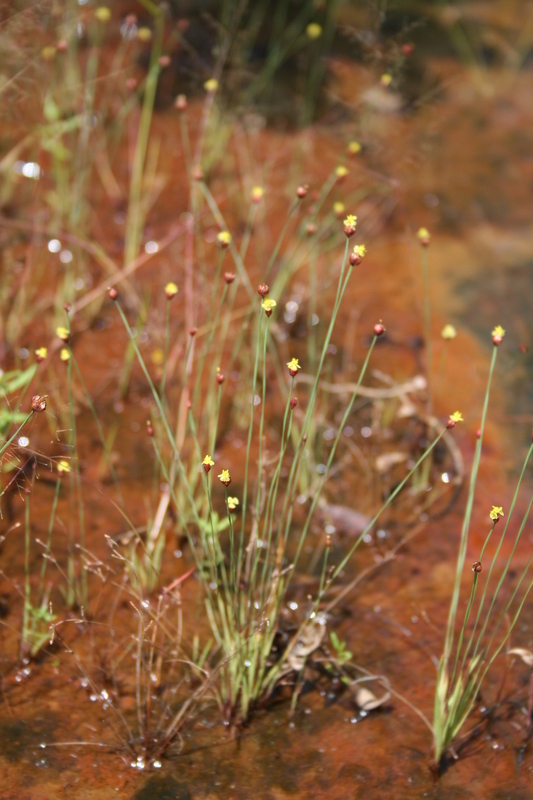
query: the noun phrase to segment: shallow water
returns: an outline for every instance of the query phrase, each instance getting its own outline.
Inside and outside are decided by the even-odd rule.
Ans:
[[[62,622],[55,645],[33,664],[16,664],[22,603],[24,541],[18,528],[10,532],[2,548],[2,616],[0,754],[5,798],[248,798],[324,797],[333,798],[528,798],[533,788],[533,753],[522,749],[529,677],[526,666],[498,657],[479,704],[494,711],[437,782],[430,773],[431,734],[412,706],[431,717],[437,658],[442,646],[465,489],[447,516],[429,520],[414,539],[335,608],[332,623],[362,668],[387,677],[398,694],[377,711],[361,716],[348,692],[323,679],[306,686],[292,719],[286,696],[255,716],[235,741],[212,703],[201,704],[160,768],[147,775],[126,751],[127,731],[109,706],[109,700],[131,720],[135,718],[134,663],[126,645],[136,634],[136,618],[126,596],[92,578],[90,619],[67,613],[57,587],[50,596]],[[438,95],[412,110],[390,113],[391,104],[370,85],[367,71],[338,53],[331,56],[329,89],[342,109],[302,132],[281,131],[249,121],[250,131],[235,130],[228,144],[226,174],[215,173],[210,184],[232,231],[242,224],[227,188],[240,180],[239,156],[246,150],[257,182],[264,164],[265,203],[274,242],[291,202],[285,187],[305,183],[318,190],[354,135],[363,143],[363,156],[349,162],[350,174],[329,200],[352,198],[369,255],[353,277],[332,342],[337,348],[332,369],[335,380],[354,381],[373,324],[383,317],[388,336],[376,349],[373,367],[401,382],[424,370],[422,287],[419,249],[413,234],[423,224],[432,231],[430,258],[435,412],[444,419],[458,407],[467,421],[452,432],[468,467],[472,456],[492,346],[489,330],[498,323],[508,330],[499,355],[467,560],[475,560],[487,531],[487,511],[493,503],[508,508],[533,421],[529,310],[533,240],[530,233],[533,76],[528,61],[517,71],[506,59],[502,41],[514,41],[521,4],[500,3],[465,5],[467,23],[505,55],[488,65],[466,65],[448,48],[415,51],[416,67]],[[112,308],[105,304],[91,328],[74,339],[75,352],[105,425],[120,419],[117,469],[133,522],[141,524],[145,510],[137,503],[152,479],[149,444],[144,435],[147,407],[142,375],[134,370],[130,394],[119,402],[114,381],[127,343]],[[185,236],[179,228],[187,207],[177,114],[162,104],[152,124],[165,154],[165,184],[149,217],[145,240],[159,241],[176,225],[175,239],[137,271],[135,287],[154,291],[174,277],[186,255]],[[109,500],[112,490],[99,470],[99,447],[89,414],[80,397],[79,421],[90,556],[114,570],[105,535],[118,536],[126,527]],[[121,209],[113,207],[99,183],[90,188],[103,207],[97,222],[98,238],[119,263],[123,236]],[[373,537],[341,580],[348,581],[357,568],[379,563],[403,533],[400,513],[383,522],[384,540]],[[297,274],[286,294],[298,298],[298,317],[279,331],[304,355],[308,291]],[[44,540],[53,490],[43,470],[32,508],[34,537]],[[169,535],[163,576],[167,584],[188,569],[187,555]],[[182,586],[185,639],[197,629],[195,579],[190,577]],[[328,500],[350,506],[358,473],[352,466],[329,489]],[[61,496],[53,554],[64,564],[70,508]],[[511,641],[514,646],[531,647],[531,605],[527,605]],[[242,454],[232,434],[219,442],[232,470],[238,475]],[[190,328],[193,311],[178,296],[175,327]],[[46,449],[51,433],[37,421],[31,431],[32,445]],[[316,314],[326,314],[336,287],[324,281]],[[253,280],[261,281],[262,245],[252,242]],[[357,495],[357,511],[372,513],[372,489]],[[197,133],[202,107],[196,100],[189,113],[192,140]],[[10,524],[23,521],[22,498],[14,493]],[[149,328],[153,345],[160,344],[161,316],[155,312]],[[457,339],[444,343],[438,333],[450,321],[459,329]],[[372,444],[356,429],[354,440],[367,458],[373,457]],[[518,560],[528,556],[533,533],[528,522]],[[348,538],[344,533],[332,550],[339,560]],[[294,586],[297,602],[305,602],[306,582]],[[41,330],[25,337],[30,348],[40,344]],[[275,397],[268,400],[273,420],[281,414]],[[35,547],[31,569],[36,575],[41,563]],[[317,524],[312,551],[324,530]],[[7,241],[12,254],[22,245]],[[527,490],[517,509],[526,509]]]

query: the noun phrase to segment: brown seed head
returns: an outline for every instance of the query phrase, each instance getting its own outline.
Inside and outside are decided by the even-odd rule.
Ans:
[[[475,561],[472,566],[472,571],[476,573],[480,573],[482,570],[482,565],[480,561]]]
[[[258,294],[262,297],[265,297],[269,292],[269,286],[263,283],[258,286],[257,290]]]
[[[31,404],[31,411],[38,413],[46,411],[47,400],[47,396],[36,395],[32,397]]]
[[[379,337],[380,336],[384,334],[385,330],[385,328],[381,321],[379,323],[375,324],[373,330],[375,335]]]

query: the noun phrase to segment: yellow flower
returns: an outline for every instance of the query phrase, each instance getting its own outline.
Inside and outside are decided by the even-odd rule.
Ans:
[[[257,203],[259,203],[262,198],[264,194],[264,189],[260,186],[256,186],[252,188],[251,197],[252,202]]]
[[[206,455],[202,462],[202,466],[211,468],[215,463],[212,459],[210,455]]]
[[[380,78],[380,82],[383,87],[387,87],[391,84],[392,80],[392,76],[388,73],[383,73]]]
[[[348,170],[344,165],[340,165],[335,168],[335,173],[337,177],[338,178],[342,178],[346,177],[347,174],[348,176]]]
[[[170,300],[177,295],[178,291],[178,287],[174,282],[171,282],[167,283],[164,290],[166,295],[167,299]]]
[[[417,232],[416,236],[422,245],[426,246],[429,244],[431,237],[430,233],[427,228],[421,226]]]
[[[361,144],[357,141],[350,141],[347,148],[349,154],[352,155],[358,154],[361,150],[362,149]]]
[[[320,24],[316,23],[309,23],[306,29],[306,33],[309,39],[313,40],[319,38],[322,34],[322,28]]]
[[[146,27],[140,27],[137,31],[137,38],[143,42],[147,42],[151,40],[152,36],[152,32],[150,28]]]
[[[489,514],[490,519],[494,521],[494,522],[498,521],[499,517],[503,517],[504,515],[503,509],[502,507],[498,507],[493,505],[491,510]]]
[[[58,338],[65,342],[68,342],[69,338],[69,332],[67,328],[63,327],[60,327],[56,328],[56,334]]]
[[[450,324],[446,324],[443,328],[441,332],[441,336],[445,339],[453,339],[457,336],[457,332],[454,326]]]
[[[287,366],[292,377],[294,377],[301,368],[299,364],[299,360],[296,358],[292,358],[291,361],[287,362]]]
[[[228,469],[223,469],[221,473],[218,476],[219,480],[226,486],[227,486],[231,483],[231,479],[230,474]]]
[[[461,412],[457,411],[450,415],[450,421],[451,419],[454,423],[464,421]]]
[[[355,245],[353,249],[353,253],[354,253],[356,257],[363,258],[365,257],[367,251],[365,246],[366,245],[363,244],[359,245]]]
[[[70,473],[71,469],[70,463],[68,461],[64,460],[60,460],[57,464],[57,471],[60,476],[66,473]]]
[[[96,8],[95,13],[95,18],[99,21],[103,23],[108,22],[111,18],[111,12],[109,8],[104,6]]]
[[[220,247],[224,248],[228,247],[232,240],[231,234],[227,231],[222,231],[217,234],[217,242]]]
[[[60,352],[60,359],[64,362],[68,362],[70,359],[70,351],[66,348],[62,348]]]
[[[154,348],[150,354],[151,360],[154,365],[159,366],[163,364],[165,356],[164,355],[164,351],[160,348]]]
[[[343,203],[339,201],[333,204],[333,210],[335,214],[339,217],[344,213],[345,207]]]
[[[277,305],[276,301],[270,298],[266,297],[262,301],[261,305],[268,317],[271,315],[272,311]]]
[[[56,54],[56,49],[53,45],[48,45],[43,48],[41,52],[41,56],[43,60],[48,61],[53,60]]]
[[[234,497],[228,497],[227,505],[229,510],[232,511],[236,510],[236,508],[239,504],[239,502],[238,498]]]
[[[36,359],[39,363],[46,359],[48,352],[46,347],[39,347],[35,352]]]
[[[214,78],[209,78],[204,84],[204,89],[209,93],[215,93],[218,88],[218,80]]]
[[[505,334],[505,331],[502,326],[499,325],[495,326],[495,327],[492,332],[492,336],[494,337],[498,337],[503,338]]]
[[[345,218],[343,223],[345,227],[351,227],[355,228],[357,224],[357,216],[353,215],[354,214],[350,214]]]

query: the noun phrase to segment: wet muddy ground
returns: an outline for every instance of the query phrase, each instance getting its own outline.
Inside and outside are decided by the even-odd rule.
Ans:
[[[452,46],[423,49],[423,38],[413,57],[431,96],[407,109],[404,93],[376,89],[367,69],[340,53],[330,56],[328,87],[336,110],[303,131],[281,130],[253,118],[229,128],[225,166],[211,176],[209,185],[233,231],[243,222],[232,199],[241,180],[240,156],[246,151],[246,174],[266,189],[264,202],[273,242],[283,224],[294,186],[304,182],[317,191],[343,155],[347,140],[358,138],[364,153],[348,162],[350,173],[328,200],[353,204],[369,254],[353,277],[333,339],[336,349],[330,371],[336,382],[354,381],[374,322],[384,319],[388,336],[376,350],[372,366],[401,383],[424,371],[422,286],[419,249],[414,234],[421,224],[433,231],[430,253],[435,413],[444,419],[458,407],[467,421],[451,433],[470,466],[491,352],[490,329],[500,323],[508,331],[499,356],[481,467],[467,563],[476,559],[487,530],[487,510],[494,504],[508,507],[533,425],[530,310],[533,239],[530,229],[533,183],[532,73],[529,58],[513,63],[517,15],[531,11],[528,3],[467,4],[466,19],[495,57],[485,63],[458,57]],[[348,692],[311,669],[293,718],[283,692],[234,739],[213,703],[202,700],[160,767],[148,773],[133,767],[126,745],[129,734],[108,704],[117,706],[134,726],[136,704],[130,643],[136,634],[136,615],[118,586],[92,575],[89,619],[67,612],[58,587],[50,595],[61,620],[55,644],[31,664],[16,663],[22,612],[24,544],[19,528],[10,529],[0,552],[1,565],[0,794],[1,798],[120,798],[136,800],[226,798],[461,798],[526,799],[533,794],[533,751],[523,747],[530,673],[524,664],[500,656],[491,670],[468,732],[479,722],[475,735],[459,742],[457,762],[451,761],[437,782],[430,771],[431,733],[416,710],[431,718],[437,661],[443,644],[465,489],[446,516],[425,520],[413,538],[334,609],[331,623],[362,668],[388,679],[396,694],[376,712],[361,714]],[[141,525],[146,510],[137,503],[152,478],[149,446],[144,435],[148,395],[135,369],[129,396],[119,400],[115,381],[127,343],[113,308],[105,302],[90,329],[76,329],[72,343],[105,426],[119,420],[117,469],[132,520]],[[182,282],[188,203],[177,113],[162,102],[153,122],[153,133],[161,142],[166,180],[148,219],[144,241],[172,240],[136,271],[135,288],[154,292],[172,278]],[[80,401],[79,423],[89,551],[119,576],[104,536],[119,536],[125,525],[109,500],[112,490],[99,473],[99,450],[89,413]],[[91,201],[101,209],[91,232],[118,264],[122,255],[124,216],[99,182],[94,184]],[[400,517],[391,515],[342,577],[341,586],[360,570],[382,561],[405,533]],[[297,274],[284,294],[299,307],[296,320],[279,324],[280,347],[287,341],[304,362],[309,290]],[[327,490],[328,502],[372,513],[372,481],[362,493],[356,468],[341,474]],[[32,535],[44,540],[53,490],[43,469],[34,497]],[[26,244],[11,238],[30,219],[31,202],[22,213],[2,217],[2,240],[10,256],[22,258]],[[181,595],[185,640],[198,628],[195,578],[183,582]],[[169,535],[163,575],[166,584],[189,568],[186,551]],[[55,551],[61,564],[65,557],[69,509],[67,497],[60,497]],[[514,647],[532,647],[533,613],[528,602],[511,641]],[[47,332],[43,322],[21,319],[21,343],[31,351]],[[38,419],[31,431],[32,446],[46,450],[59,416],[51,413],[50,431]],[[218,445],[237,475],[243,455],[229,430]],[[353,440],[369,460],[375,456],[358,416]],[[179,296],[176,305],[175,331],[189,328],[191,311]],[[261,280],[262,245],[252,241],[250,267],[254,282]],[[335,288],[324,280],[316,314],[326,316]],[[198,132],[203,104],[197,99],[188,109],[192,141]],[[22,497],[15,493],[7,528],[23,520]],[[161,345],[161,310],[149,325],[150,344]],[[533,531],[528,522],[517,563],[529,557]],[[350,540],[347,533],[339,533],[331,556],[339,560]],[[444,343],[439,333],[446,322],[456,325],[458,338]],[[294,598],[305,603],[308,583],[295,581]],[[42,261],[47,242],[34,234],[32,246]],[[323,535],[323,524],[316,523],[309,558]],[[517,513],[525,509],[532,483],[527,480]],[[36,574],[41,563],[35,547],[31,567]],[[274,397],[269,404],[273,419],[280,413]],[[105,277],[89,262],[96,283]],[[334,257],[339,259],[343,240],[338,237]],[[296,222],[304,220],[309,198]],[[507,597],[517,573],[510,574]],[[54,297],[51,285],[43,305]]]

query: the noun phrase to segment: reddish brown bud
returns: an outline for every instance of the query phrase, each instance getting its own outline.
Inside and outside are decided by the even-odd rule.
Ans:
[[[347,217],[343,225],[343,230],[345,234],[348,238],[354,235],[356,231],[356,221],[355,217],[353,222],[349,221],[349,217]]]
[[[56,45],[56,50],[58,53],[62,53],[66,52],[68,45],[66,39],[61,39],[63,40],[58,41]]]
[[[136,78],[134,77],[129,77],[126,81],[125,85],[127,90],[132,92],[137,88],[138,82]]]
[[[492,338],[492,339],[494,346],[498,347],[502,342],[503,341],[503,337],[499,335],[494,335]]]
[[[307,194],[308,190],[308,189],[307,185],[301,185],[303,186],[299,186],[296,193],[298,198],[301,199],[305,198]]]
[[[317,229],[315,224],[313,223],[309,223],[306,227],[306,235],[311,236],[315,234]]]
[[[146,432],[147,430],[147,435],[151,437],[154,435],[154,430],[152,426],[150,421],[147,421]]]
[[[402,53],[407,56],[411,55],[414,51],[414,45],[411,43],[406,43],[402,45]]]
[[[191,327],[189,330],[189,335],[192,337],[194,337],[197,331],[197,328],[195,327]]]
[[[220,386],[224,381],[225,379],[225,375],[220,371],[220,368],[217,368],[217,372],[216,377],[217,382]]]
[[[326,547],[329,548],[331,547],[331,536],[332,535],[328,534],[326,536]]]
[[[167,68],[170,64],[171,60],[169,55],[161,55],[158,62],[160,67],[163,69]]]
[[[36,395],[32,397],[31,404],[31,411],[38,413],[46,411],[46,404],[47,396],[42,396]]]
[[[298,402],[297,398],[292,398],[290,401],[290,408],[293,409],[297,407]]]
[[[174,105],[177,110],[181,112],[185,111],[187,108],[187,100],[186,95],[182,94],[181,94],[179,95],[178,95],[175,101]]]
[[[269,292],[269,286],[266,284],[260,284],[257,289],[258,294],[262,297],[265,297]]]
[[[447,429],[451,429],[455,427],[456,423],[454,420],[450,419],[448,419],[446,426]]]
[[[476,432],[476,438],[478,438],[478,440],[481,436],[481,429],[479,428]]]
[[[351,265],[353,266],[357,266],[361,264],[362,262],[362,257],[354,252],[353,251],[350,255],[349,260]]]
[[[235,278],[235,274],[231,272],[225,272],[224,275],[224,279],[226,283],[227,284],[232,284]]]
[[[115,287],[111,287],[109,288],[108,289],[108,294],[109,298],[113,301],[116,301],[118,298],[118,292]]]
[[[72,305],[71,307],[71,303],[67,301],[64,305],[64,309],[67,314],[70,312]]]
[[[482,570],[482,565],[480,561],[477,561],[473,563],[472,567],[472,571],[476,573],[480,573]]]
[[[194,168],[193,173],[193,177],[195,181],[203,181],[204,177],[204,173],[200,166],[198,166]]]
[[[376,324],[375,323],[373,330],[375,335],[377,336],[381,336],[385,332],[385,328],[383,324],[380,322]]]

